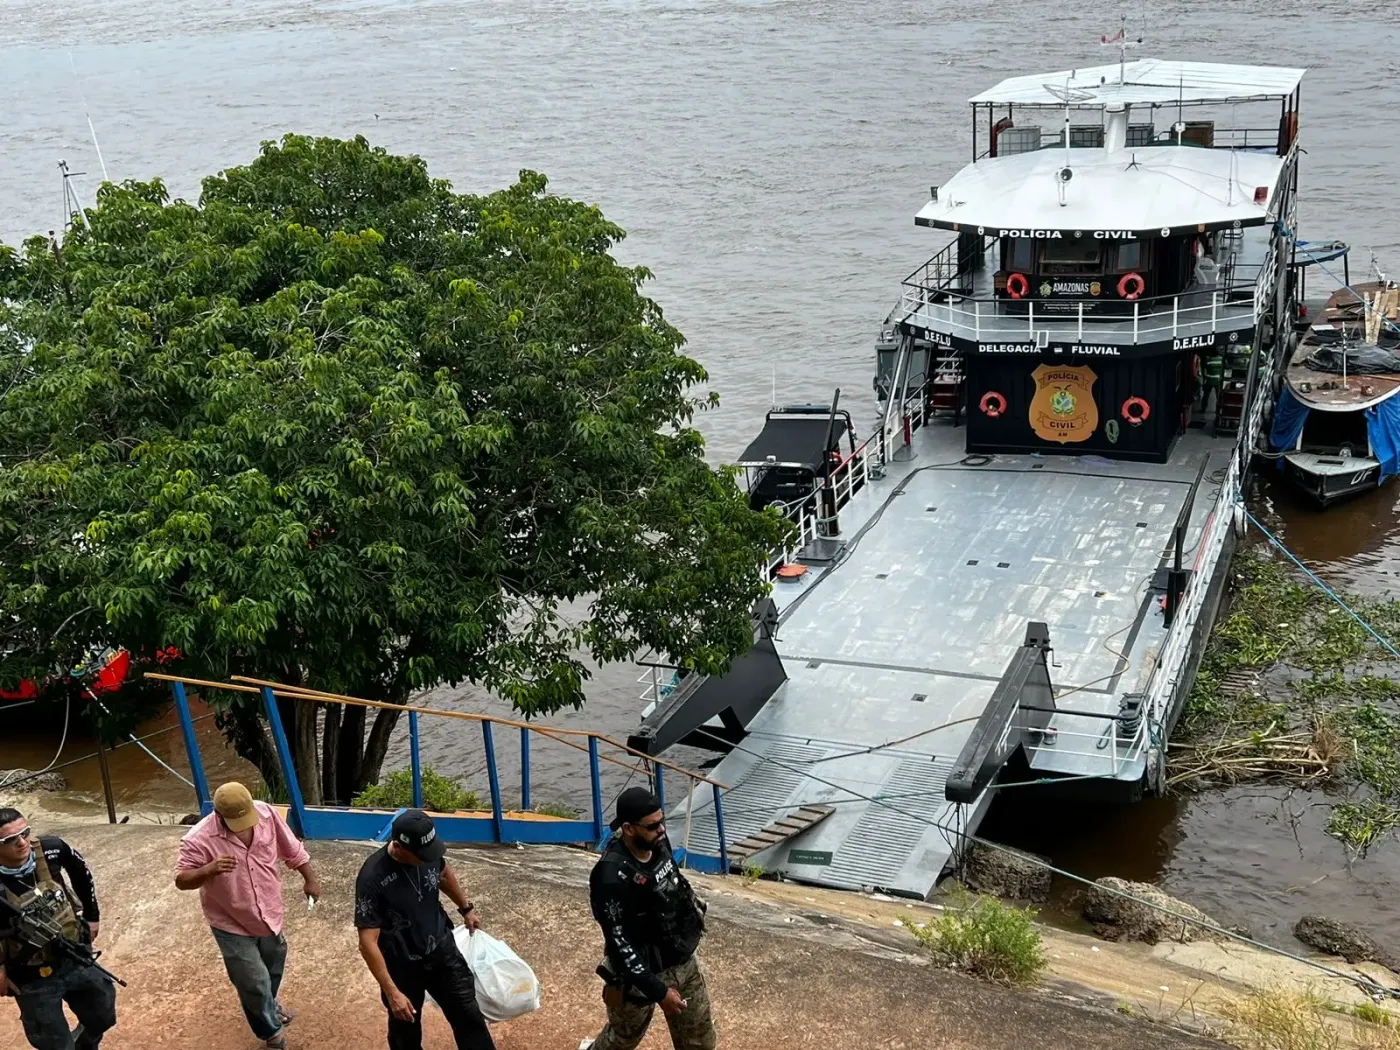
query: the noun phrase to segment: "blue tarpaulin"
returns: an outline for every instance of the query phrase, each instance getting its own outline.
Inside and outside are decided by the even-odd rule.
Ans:
[[[1400,473],[1400,397],[1393,396],[1366,411],[1368,437],[1372,453],[1381,463],[1381,480]]]
[[[1275,407],[1269,437],[1270,450],[1275,451],[1291,451],[1296,445],[1310,410],[1294,396],[1289,388],[1285,385]],[[1282,458],[1277,464],[1282,467]]]

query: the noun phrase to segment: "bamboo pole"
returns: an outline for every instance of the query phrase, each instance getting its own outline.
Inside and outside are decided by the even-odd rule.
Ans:
[[[439,715],[477,721],[486,721],[514,728],[522,728],[545,735],[564,743],[560,736],[593,738],[643,760],[656,763],[668,769],[698,781],[728,789],[729,785],[718,782],[685,768],[640,751],[600,733],[556,727],[544,727],[522,721],[468,712],[455,712],[418,705],[398,705],[382,701],[373,701],[301,686],[291,686],[241,675],[233,675],[231,680],[273,688],[275,693],[310,699]],[[632,768],[626,763],[621,763],[627,768]]]
[[[154,680],[182,683],[191,686],[254,694],[259,694],[261,690],[251,686],[245,686],[222,682],[206,680],[183,676],[177,676],[154,672],[144,672],[143,677]]]
[[[233,689],[240,692],[260,694],[262,689],[249,686],[238,686],[148,672],[145,677],[167,681],[179,681],[189,685],[213,688]],[[477,721],[490,719],[461,712],[440,711],[428,708],[410,708],[404,709],[421,713],[441,714],[447,717]],[[295,692],[285,688],[274,688],[274,693],[294,698],[328,701],[327,697],[311,692]],[[567,747],[586,753],[588,747],[554,735],[542,729],[535,729],[553,740]],[[608,755],[599,755],[602,759],[634,772],[638,769],[636,765]],[[395,706],[367,701],[362,701],[363,706]],[[352,702],[335,700],[335,702]]]
[[[246,684],[219,683],[146,671],[145,677],[165,681],[179,681],[191,685],[257,693],[264,687],[271,688],[275,694],[295,698],[334,702],[366,707],[413,712],[475,722],[485,721],[514,728],[523,728],[584,752],[586,747],[561,738],[565,736],[591,737],[645,761],[652,762],[692,779],[728,790],[728,785],[630,747],[602,734],[589,731],[540,726],[521,721],[469,712],[450,711],[419,705],[406,705],[370,700],[304,687],[292,686],[242,675],[231,676],[233,682]],[[634,764],[607,756],[599,756],[630,771]]]

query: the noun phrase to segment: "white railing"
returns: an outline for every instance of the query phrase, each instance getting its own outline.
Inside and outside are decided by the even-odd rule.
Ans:
[[[1002,301],[966,298],[943,293],[935,303],[923,289],[911,289],[905,293],[895,315],[908,324],[980,343],[1023,343],[1037,345],[1043,340],[1059,340],[1126,345],[1213,334],[1223,322],[1234,329],[1256,324],[1260,300],[1256,290],[1266,279],[1262,271],[1253,291],[1248,297],[1219,292],[1190,293],[1146,304],[1134,301],[1131,313],[1107,315],[1086,307],[1084,300],[1075,303],[1072,310],[1049,310],[1031,300],[1025,314],[1008,313]]]
[[[789,514],[790,518],[797,527],[798,536],[787,546],[771,549],[762,567],[762,579],[771,580],[781,566],[791,563],[797,551],[817,538],[819,517],[817,509],[811,505],[811,500],[804,500],[797,506],[796,516]]]
[[[927,423],[927,403],[922,388],[905,398],[880,431],[869,437],[841,461],[822,482],[822,486],[811,496],[789,506],[787,515],[797,527],[797,536],[786,546],[773,549],[765,559],[761,571],[765,579],[772,579],[779,568],[792,562],[798,551],[823,535],[826,522],[823,516],[824,491],[832,491],[837,514],[847,506],[858,492],[872,481],[872,469],[888,463],[898,447],[909,444],[912,434]]]
[[[1199,541],[1195,567],[1177,606],[1173,625],[1159,653],[1148,685],[1146,711],[1147,719],[1164,722],[1177,686],[1185,672],[1192,644],[1192,636],[1208,595],[1209,585],[1235,519],[1236,508],[1241,504],[1240,492],[1243,470],[1243,455],[1238,451],[1232,456],[1217,498],[1206,521]],[[1264,407],[1263,399],[1257,397],[1250,407],[1250,418],[1243,424],[1239,450],[1249,450],[1256,436]],[[1261,389],[1268,377],[1262,375],[1256,389]]]
[[[1177,606],[1172,628],[1158,655],[1148,686],[1143,731],[1147,731],[1149,722],[1164,723],[1178,686],[1186,672],[1191,652],[1194,631],[1207,599],[1210,585],[1231,529],[1237,526],[1243,505],[1242,486],[1250,455],[1261,429],[1266,401],[1256,392],[1270,389],[1275,356],[1259,353],[1260,368],[1249,396],[1248,414],[1240,423],[1240,432],[1217,497],[1203,527],[1192,572]],[[1272,300],[1278,271],[1278,255],[1271,244],[1268,260],[1261,271],[1255,299],[1264,310]],[[1286,338],[1282,332],[1276,338]]]
[[[1141,753],[1147,741],[1144,722],[1130,739],[1125,740],[1118,735],[1119,721],[1115,718],[1108,718],[1097,712],[1079,712],[1071,708],[1058,708],[1057,717],[1071,717],[1079,715],[1102,725],[1100,729],[1086,731],[1054,726],[1045,731],[1039,743],[1026,745],[1030,752],[1044,751],[1051,754],[1084,758],[1093,763],[1106,763],[1107,768],[1103,773],[1095,772],[1095,776],[1117,777],[1129,771]]]
[[[678,680],[678,668],[656,664],[648,664],[635,681],[644,686],[639,698],[644,706],[664,701],[674,689],[679,688],[681,684]]]

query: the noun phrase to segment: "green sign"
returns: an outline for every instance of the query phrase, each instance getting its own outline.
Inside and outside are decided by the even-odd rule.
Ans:
[[[833,855],[830,851],[815,851],[794,849],[789,852],[788,859],[788,864],[798,864],[818,866],[827,866],[831,864]]]

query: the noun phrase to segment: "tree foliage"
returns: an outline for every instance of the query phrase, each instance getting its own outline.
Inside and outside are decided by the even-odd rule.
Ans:
[[[530,715],[584,702],[585,660],[617,661],[649,646],[702,673],[720,673],[750,642],[750,608],[765,589],[755,566],[787,527],[773,515],[751,513],[730,474],[707,465],[693,419],[705,370],[679,351],[684,339],[641,289],[649,273],[620,265],[609,252],[624,234],[594,207],[554,195],[536,172],[488,196],[457,195],[416,157],[395,157],[364,142],[285,136],[248,165],[205,179],[199,204],[171,200],[160,181],[103,185],[94,208],[55,245],[39,238],[0,253],[0,593],[5,609],[0,673],[9,680],[73,663],[93,645],[179,648],[184,672],[214,677],[242,673],[393,700],[438,683],[479,682]],[[322,723],[288,706],[300,775],[311,796],[345,801],[377,775],[395,718],[382,710],[366,735],[365,708],[328,706]],[[255,703],[228,699],[222,723],[245,754],[272,769]],[[591,614],[575,622],[560,609],[586,599]]]

